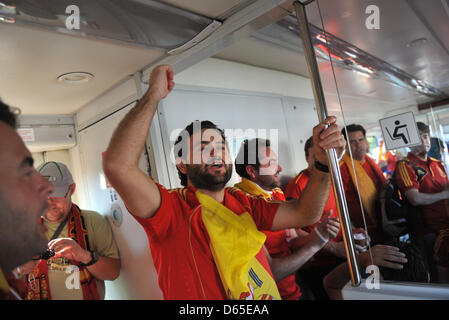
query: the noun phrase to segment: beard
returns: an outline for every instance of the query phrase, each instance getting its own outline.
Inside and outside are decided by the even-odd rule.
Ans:
[[[28,242],[28,249],[33,256],[41,253],[47,249],[48,245],[48,240],[46,234],[46,228],[40,223],[36,223],[35,228],[35,232],[28,235],[28,239],[22,242],[26,245]],[[47,201],[45,201],[41,208],[39,217],[43,217],[46,211],[48,210],[49,206]],[[25,249],[22,251],[26,251]]]
[[[280,188],[280,183],[275,179],[271,177],[264,178],[260,178],[259,176],[259,181],[256,182],[259,186],[266,190],[271,190],[275,188]]]
[[[44,216],[47,221],[55,223],[56,222],[63,221],[68,213],[65,212],[68,211],[64,208],[59,207],[57,206],[53,206],[53,205],[49,207]]]
[[[274,179],[270,179],[267,183],[268,184],[267,187],[272,190],[272,189],[276,188],[280,188],[280,183],[278,181]]]
[[[366,153],[366,151],[362,149],[356,149],[352,151],[352,155],[355,160],[362,161],[364,160]]]
[[[0,257],[2,261],[7,261],[6,265],[2,265],[3,268],[11,270],[16,267],[31,260],[31,258],[40,254],[47,248],[48,240],[45,234],[45,229],[38,221],[37,213],[43,214],[48,209],[48,204],[45,202],[39,211],[32,215],[29,210],[21,210],[13,211],[9,204],[4,202],[0,196],[0,212],[2,212],[2,226],[0,226]],[[36,220],[33,221],[33,215]]]
[[[201,165],[187,165],[187,176],[190,180],[193,186],[198,189],[202,189],[212,191],[214,192],[222,190],[230,179],[232,175],[232,164],[227,164],[229,165],[224,165],[225,171],[223,174],[211,174],[207,171],[208,165],[203,166]]]

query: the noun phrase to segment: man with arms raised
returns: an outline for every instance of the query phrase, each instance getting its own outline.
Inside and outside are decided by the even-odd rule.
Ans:
[[[268,229],[275,230],[308,225],[317,222],[329,193],[330,183],[329,173],[317,171],[312,175],[309,186],[300,201],[272,204],[262,199],[249,198],[243,192],[224,188],[232,174],[232,164],[223,131],[209,121],[193,122],[182,131],[175,144],[175,155],[177,168],[185,188],[168,190],[156,183],[138,168],[138,161],[143,149],[153,115],[160,100],[166,97],[174,87],[173,71],[169,65],[157,66],[151,73],[148,90],[137,105],[118,126],[112,138],[102,165],[108,178],[121,196],[130,211],[146,230],[159,279],[159,283],[165,299],[276,299],[280,298],[263,249],[265,236],[256,229]],[[326,122],[315,126],[314,132],[317,160],[323,164],[328,163],[324,149],[344,147],[345,143],[335,122],[335,117],[329,117]],[[327,123],[329,128],[323,131]]]

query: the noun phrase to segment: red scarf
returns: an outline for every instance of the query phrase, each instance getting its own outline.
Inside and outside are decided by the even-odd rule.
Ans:
[[[25,280],[21,280],[23,288],[23,282],[26,282],[26,288],[24,294],[25,300],[51,300],[51,295],[48,274],[47,260],[41,260],[39,264],[34,271],[35,282],[34,280],[32,285],[28,280],[29,274]],[[68,237],[74,239],[84,250],[90,250],[87,231],[84,218],[82,213],[76,205],[72,204],[72,209],[68,219]],[[100,300],[95,280],[91,275],[85,266],[79,266],[79,261],[70,261],[72,265],[76,265],[79,269],[80,275],[80,282],[82,289],[84,300]]]

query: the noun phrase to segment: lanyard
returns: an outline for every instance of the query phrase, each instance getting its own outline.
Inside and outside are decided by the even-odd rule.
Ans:
[[[62,231],[65,226],[66,225],[68,221],[68,217],[62,222],[61,222],[57,229],[49,241],[51,241],[57,238]]]

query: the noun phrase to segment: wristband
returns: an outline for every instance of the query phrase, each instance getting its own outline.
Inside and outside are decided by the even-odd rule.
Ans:
[[[98,253],[95,251],[90,251],[91,256],[91,260],[87,263],[86,264],[82,263],[78,264],[81,266],[85,266],[84,267],[90,266],[96,263],[99,259]]]
[[[329,173],[329,168],[328,166],[323,164],[316,160],[315,159],[314,165],[316,169],[322,172]]]
[[[318,228],[313,229],[315,230],[315,232],[320,239],[321,239],[324,244],[326,244],[329,240],[330,239],[326,239],[318,230]]]

